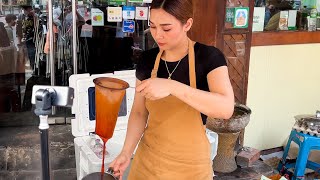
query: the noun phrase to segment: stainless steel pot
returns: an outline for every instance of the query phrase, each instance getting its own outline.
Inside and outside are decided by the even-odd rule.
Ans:
[[[101,172],[97,172],[89,174],[82,179],[83,180],[118,180],[118,178],[114,176],[114,172],[113,169],[109,168],[103,175]]]

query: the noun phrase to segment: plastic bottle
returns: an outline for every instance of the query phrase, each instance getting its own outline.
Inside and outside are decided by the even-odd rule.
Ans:
[[[318,13],[316,7],[315,6],[311,9],[310,14],[311,19],[312,18],[316,18]]]
[[[317,15],[318,13],[316,7],[313,7],[310,12],[310,16],[308,18],[308,31],[316,31]]]

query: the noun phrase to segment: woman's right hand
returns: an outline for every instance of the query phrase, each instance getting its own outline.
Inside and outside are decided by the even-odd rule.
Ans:
[[[112,167],[114,172],[114,175],[117,177],[119,177],[119,180],[122,180],[122,177],[124,172],[127,168],[130,163],[131,157],[129,154],[122,152],[116,157],[116,159],[110,163],[109,167]]]

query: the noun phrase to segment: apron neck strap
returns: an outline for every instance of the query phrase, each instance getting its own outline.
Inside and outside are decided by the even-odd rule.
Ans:
[[[189,61],[189,72],[190,86],[194,88],[198,88],[196,86],[196,81],[195,64],[195,57],[194,44],[196,43],[188,38],[189,42],[188,45],[189,43],[189,55],[188,53]]]
[[[158,69],[161,57],[163,53],[163,50],[160,49],[159,53],[157,55],[153,70],[152,70],[151,74],[151,78],[156,78],[157,76]]]
[[[195,65],[195,61],[194,44],[196,43],[188,38],[188,48],[189,68],[189,72],[190,86],[194,88],[196,88],[196,80]],[[156,58],[156,59],[153,70],[152,70],[151,74],[151,78],[156,78],[160,62],[161,57],[163,52],[165,51],[161,50],[160,50]]]

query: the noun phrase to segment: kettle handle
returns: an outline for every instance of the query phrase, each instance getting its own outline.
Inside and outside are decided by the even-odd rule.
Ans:
[[[119,178],[114,175],[114,171],[112,167],[109,167],[105,172],[105,173],[111,175],[115,180],[119,180],[117,179]]]

